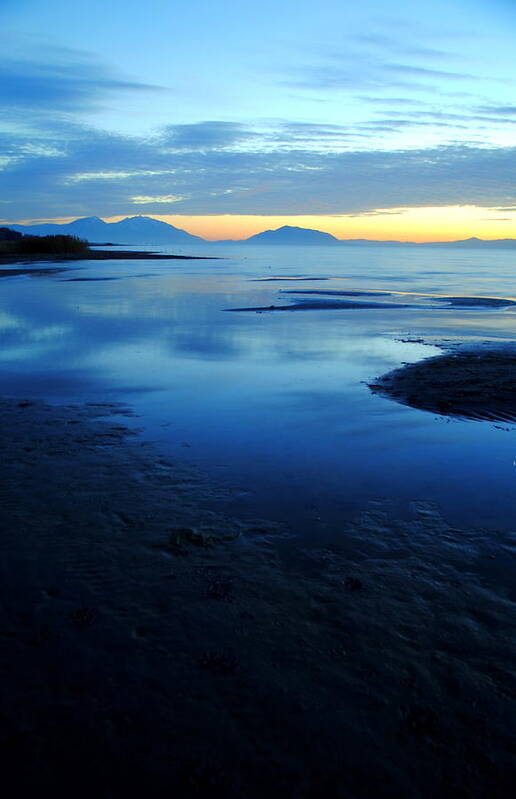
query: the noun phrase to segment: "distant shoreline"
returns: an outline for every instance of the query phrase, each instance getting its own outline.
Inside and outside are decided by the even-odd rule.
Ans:
[[[93,250],[85,254],[53,255],[48,253],[34,254],[27,255],[18,253],[0,254],[0,265],[17,263],[52,262],[95,260],[101,261],[106,260],[213,260],[220,259],[216,256],[193,256],[187,255],[165,254],[148,251]]]

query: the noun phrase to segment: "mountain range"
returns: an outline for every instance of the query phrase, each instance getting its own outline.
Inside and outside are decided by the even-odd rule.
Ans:
[[[52,223],[32,225],[8,224],[9,228],[30,235],[50,235],[61,234],[78,236],[92,243],[101,244],[111,243],[119,245],[157,245],[162,244],[183,245],[194,244],[275,245],[388,246],[451,247],[480,248],[516,248],[516,239],[485,240],[474,237],[468,239],[450,242],[436,242],[418,243],[394,241],[380,241],[365,239],[338,239],[331,234],[316,230],[286,225],[274,230],[267,230],[251,236],[244,240],[227,240],[216,242],[208,242],[204,239],[167,223],[145,216],[135,216],[123,219],[119,222],[107,223],[98,217],[89,217],[77,219],[69,223],[57,224]]]
[[[53,235],[60,234],[76,236],[87,240],[92,243],[136,244],[141,245],[174,244],[178,245],[195,244],[203,244],[205,240],[173,226],[150,217],[140,216],[126,218],[118,222],[108,223],[97,217],[89,217],[77,219],[69,223],[61,224],[15,225],[9,225],[10,228],[25,234],[36,235]]]

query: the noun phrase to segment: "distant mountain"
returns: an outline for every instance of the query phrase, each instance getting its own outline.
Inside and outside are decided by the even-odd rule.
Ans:
[[[499,249],[516,248],[516,239],[484,240],[474,237],[468,239],[451,242],[427,242],[423,243],[411,242],[403,242],[394,240],[384,241],[365,239],[338,239],[331,234],[316,230],[292,226],[284,226],[274,230],[267,230],[252,236],[243,241],[232,241],[218,242],[226,244],[297,245],[301,246],[310,245],[336,245],[365,247],[378,246],[401,247],[433,247],[442,248],[446,247],[461,248],[495,248]]]
[[[516,239],[509,238],[505,239],[485,240],[476,237],[472,237],[467,239],[450,242],[429,242],[424,244],[423,246],[428,247],[476,248],[481,249],[489,248],[504,249],[511,249],[516,248]]]
[[[508,239],[486,240],[474,237],[464,240],[436,242],[408,242],[392,240],[384,241],[364,239],[342,239],[339,243],[350,246],[383,246],[406,247],[443,248],[468,248],[483,249],[487,248],[506,249],[516,248],[516,239]]]
[[[74,235],[94,243],[102,244],[107,242],[123,245],[152,245],[167,244],[182,245],[207,243],[204,239],[193,235],[177,227],[150,217],[140,216],[129,217],[115,223],[107,223],[96,216],[77,219],[67,224],[7,225],[12,230],[31,235],[46,235],[59,234]],[[449,242],[427,242],[423,243],[361,239],[339,239],[328,233],[316,230],[287,225],[274,230],[267,230],[243,240],[223,240],[209,243],[221,245],[296,245],[300,246],[317,245],[365,246],[416,247],[435,248],[516,249],[516,239],[485,240],[474,237],[468,239]]]
[[[412,242],[405,242],[394,240],[380,240],[358,239],[340,239],[338,243],[349,246],[420,246],[416,243]]]
[[[204,239],[167,223],[148,217],[137,216],[126,218],[116,223],[112,223],[110,228],[121,243],[133,243],[148,244],[171,243],[178,244],[205,243]]]
[[[274,230],[267,230],[252,236],[245,240],[245,244],[262,244],[267,245],[271,244],[292,245],[314,245],[339,244],[339,240],[332,235],[321,231],[291,226],[284,226]]]
[[[97,217],[81,218],[69,223],[62,224],[10,225],[11,229],[30,235],[51,235],[55,234],[74,235],[94,243],[134,244],[143,245],[172,244],[180,245],[204,243],[205,240],[164,222],[146,216],[135,216],[113,223],[107,223]]]

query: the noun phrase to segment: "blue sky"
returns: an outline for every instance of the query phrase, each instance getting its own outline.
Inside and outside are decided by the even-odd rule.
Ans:
[[[376,0],[323,0],[315,5],[304,0],[252,3],[245,0],[135,1],[77,0],[73,6],[63,0],[0,0],[0,215],[4,221],[61,218],[94,214],[109,217],[140,213],[165,216],[247,215],[344,217],[428,207],[474,207],[514,226],[516,207],[516,71],[514,61],[516,38],[516,4],[507,0],[400,0],[391,8]]]

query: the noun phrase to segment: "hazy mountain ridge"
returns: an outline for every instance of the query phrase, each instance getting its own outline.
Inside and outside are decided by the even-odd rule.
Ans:
[[[69,223],[59,224],[52,223],[36,225],[9,225],[10,228],[25,234],[36,235],[50,235],[59,234],[72,235],[84,238],[93,243],[138,244],[142,245],[165,244],[194,244],[205,243],[205,240],[167,223],[145,216],[126,217],[118,222],[108,223],[97,217],[80,218]]]
[[[244,241],[249,244],[283,244],[338,245],[341,241],[331,234],[316,230],[286,225],[274,230],[266,230],[252,236]]]
[[[243,245],[351,246],[438,247],[490,248],[509,249],[516,248],[516,239],[483,240],[476,237],[450,242],[405,242],[394,240],[385,241],[366,239],[339,239],[331,234],[318,230],[286,225],[276,229],[266,230],[243,240],[223,240],[211,242],[172,225],[150,217],[142,216],[128,217],[117,222],[109,223],[96,216],[77,219],[69,223],[58,224],[52,223],[31,225],[7,224],[10,229],[29,235],[53,235],[57,234],[74,235],[94,243],[104,243],[144,245],[173,244],[181,245],[196,244]]]

